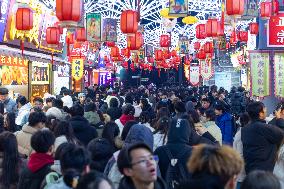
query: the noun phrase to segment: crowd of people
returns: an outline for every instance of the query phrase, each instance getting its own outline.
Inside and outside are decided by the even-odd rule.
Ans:
[[[63,87],[59,95],[55,96],[46,94],[44,98],[37,97],[31,102],[24,96],[19,95],[15,100],[9,97],[9,91],[5,88],[0,88],[0,189],[7,189],[157,189],[284,189],[284,148],[283,144],[284,132],[284,102],[279,103],[275,110],[273,119],[267,120],[266,108],[262,102],[256,101],[241,87],[233,87],[230,91],[214,86],[209,87],[169,86],[157,87],[152,85],[135,88],[117,86],[98,86],[94,85],[79,93],[74,93]]]

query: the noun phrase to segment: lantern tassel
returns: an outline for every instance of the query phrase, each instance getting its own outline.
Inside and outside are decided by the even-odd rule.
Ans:
[[[21,52],[23,58],[24,55],[24,41],[22,39],[20,42]]]

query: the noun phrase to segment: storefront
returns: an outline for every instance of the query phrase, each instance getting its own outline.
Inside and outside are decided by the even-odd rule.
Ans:
[[[93,72],[93,83],[99,85],[103,85],[108,83],[112,81],[112,72],[106,70],[102,70],[94,69]]]
[[[55,65],[54,64],[53,77],[53,87],[52,94],[57,95],[59,95],[62,87],[67,87],[65,88],[70,89],[70,77],[71,73],[70,72],[71,68],[69,64],[60,63]]]

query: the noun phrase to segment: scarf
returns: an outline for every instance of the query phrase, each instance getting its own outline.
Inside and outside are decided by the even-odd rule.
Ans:
[[[40,169],[49,164],[53,164],[54,162],[54,158],[50,155],[43,153],[33,153],[30,157],[30,159],[28,163],[28,168],[34,173],[38,171]]]
[[[133,115],[127,115],[123,114],[120,118],[120,122],[121,122],[123,126],[129,121],[131,121],[135,119]]]

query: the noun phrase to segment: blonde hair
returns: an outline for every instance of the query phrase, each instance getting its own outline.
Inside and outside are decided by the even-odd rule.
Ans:
[[[229,179],[236,175],[240,173],[244,165],[244,162],[239,153],[232,148],[228,146],[223,146],[221,147],[217,146],[203,145],[199,145],[194,148],[192,154],[189,160],[187,165],[189,170],[192,174],[201,173],[205,172],[206,173],[218,176],[220,177],[222,181],[226,183]]]

